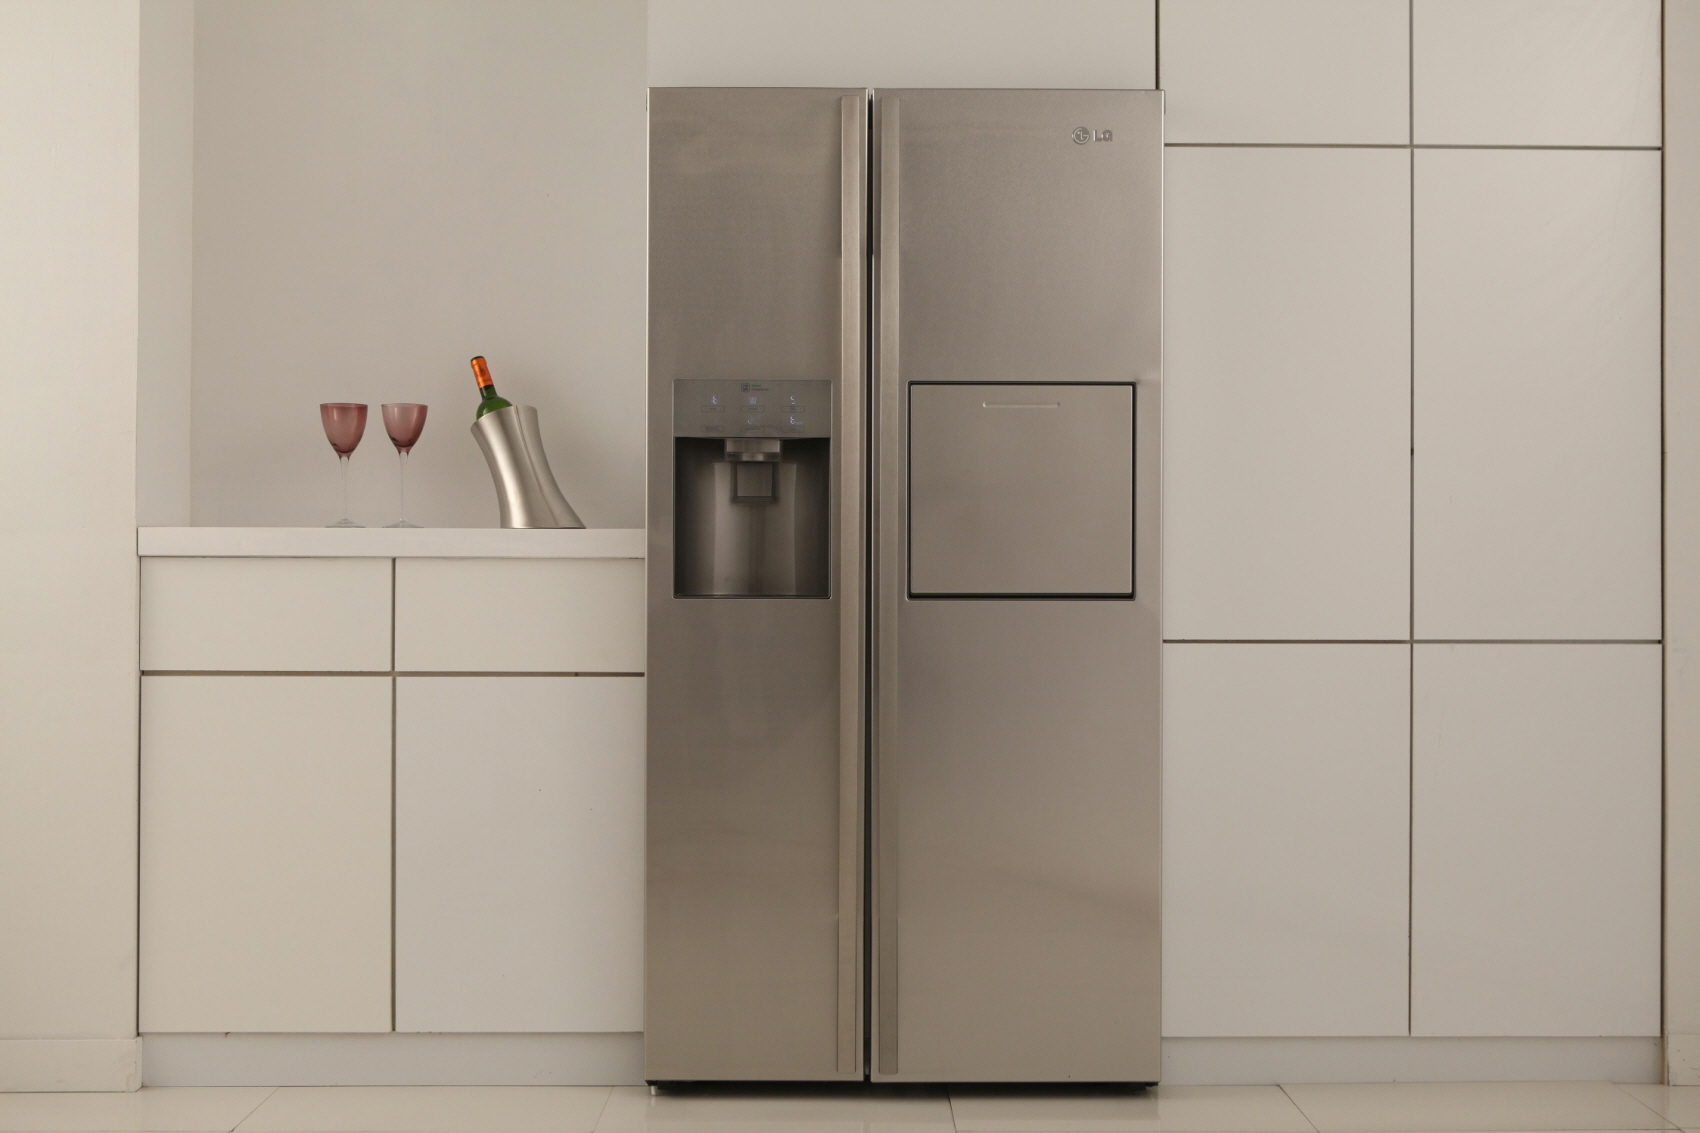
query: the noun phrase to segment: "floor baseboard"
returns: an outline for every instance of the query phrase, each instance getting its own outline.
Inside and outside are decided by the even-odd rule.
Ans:
[[[1661,1040],[1657,1037],[1500,1038],[1496,1037],[1372,1037],[1364,1038],[1166,1038],[1163,1043],[1163,1081],[1168,1084],[1276,1084],[1368,1082],[1551,1081],[1610,1081],[1628,1083],[1656,1083],[1662,1080]]]
[[[138,1038],[108,1039],[15,1039],[0,1039],[0,1092],[122,1092],[136,1090],[140,1085],[141,1044]]]
[[[311,1085],[622,1085],[642,1082],[642,1035],[633,1033],[520,1034],[449,1034],[425,1033],[328,1034],[157,1033],[144,1035],[141,1079],[146,1086]]]

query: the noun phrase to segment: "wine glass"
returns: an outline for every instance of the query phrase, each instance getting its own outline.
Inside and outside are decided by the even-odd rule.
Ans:
[[[398,499],[398,521],[387,526],[394,528],[414,528],[418,526],[405,520],[405,473],[408,455],[422,433],[428,409],[427,405],[412,403],[384,403],[381,409],[386,430],[398,454],[400,473]]]
[[[363,526],[349,518],[348,461],[363,435],[368,413],[368,405],[353,403],[322,403],[320,407],[322,423],[327,439],[338,456],[342,471],[344,507],[344,518],[328,526],[338,528],[355,528]]]

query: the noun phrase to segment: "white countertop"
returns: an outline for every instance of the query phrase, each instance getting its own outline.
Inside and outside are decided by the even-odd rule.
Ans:
[[[381,557],[486,558],[645,558],[647,533],[642,529],[583,529],[517,530],[486,528],[352,528],[210,527],[138,527],[138,555],[145,557]]]

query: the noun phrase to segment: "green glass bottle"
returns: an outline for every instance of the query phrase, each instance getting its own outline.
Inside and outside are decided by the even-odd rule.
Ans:
[[[482,399],[475,414],[475,420],[493,411],[511,407],[512,403],[501,397],[495,390],[487,362],[483,356],[478,356],[471,359],[471,364]]]

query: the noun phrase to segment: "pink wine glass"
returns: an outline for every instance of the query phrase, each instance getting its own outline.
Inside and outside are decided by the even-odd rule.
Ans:
[[[428,409],[427,405],[412,403],[384,403],[381,409],[387,433],[398,453],[400,472],[398,500],[398,521],[387,526],[394,528],[414,528],[418,526],[405,520],[405,473],[408,455],[422,433]]]
[[[348,460],[363,436],[368,414],[368,405],[353,403],[322,403],[320,407],[322,423],[327,439],[338,456],[342,471],[344,506],[344,518],[328,526],[338,528],[355,528],[363,526],[349,518]]]

